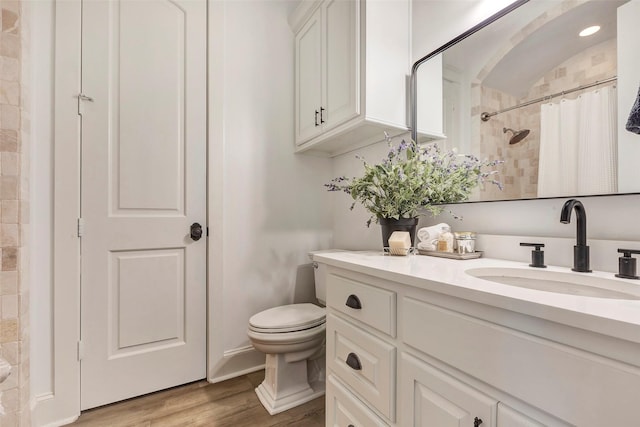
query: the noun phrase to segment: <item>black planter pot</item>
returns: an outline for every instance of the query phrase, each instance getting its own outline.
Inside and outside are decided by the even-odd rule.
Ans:
[[[391,235],[394,231],[406,231],[410,233],[411,242],[411,246],[415,248],[415,239],[418,222],[418,218],[402,218],[398,219],[390,218],[379,218],[378,220],[381,226],[382,234],[383,248],[389,247],[388,240]]]

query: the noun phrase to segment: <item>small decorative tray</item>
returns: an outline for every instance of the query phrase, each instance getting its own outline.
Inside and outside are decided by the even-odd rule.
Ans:
[[[433,256],[438,257],[453,259],[459,260],[463,260],[474,259],[482,257],[483,251],[478,251],[471,253],[457,254],[459,253],[450,253],[446,252],[430,251],[418,249],[418,253],[421,255]]]

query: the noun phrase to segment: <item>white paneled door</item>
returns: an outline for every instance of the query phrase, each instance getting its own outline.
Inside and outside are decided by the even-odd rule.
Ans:
[[[81,408],[85,409],[204,378],[206,373],[206,237],[195,241],[191,234],[192,223],[200,223],[205,231],[206,208],[206,0],[84,0],[82,10],[82,95],[78,103],[82,120],[81,235],[82,257],[81,280]]]

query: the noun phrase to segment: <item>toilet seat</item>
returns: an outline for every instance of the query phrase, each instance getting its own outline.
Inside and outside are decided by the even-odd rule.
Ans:
[[[261,333],[290,333],[314,328],[325,323],[326,319],[325,309],[309,303],[292,304],[269,309],[256,314],[249,319],[249,330]]]

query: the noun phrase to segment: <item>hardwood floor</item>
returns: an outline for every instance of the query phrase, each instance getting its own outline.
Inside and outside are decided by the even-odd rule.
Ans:
[[[269,415],[257,398],[254,389],[264,378],[264,370],[215,384],[210,384],[205,381],[200,381],[83,412],[73,426],[118,427],[160,427],[181,426],[236,427],[269,427],[273,426],[320,427],[325,425],[324,396],[302,405],[274,416]]]

